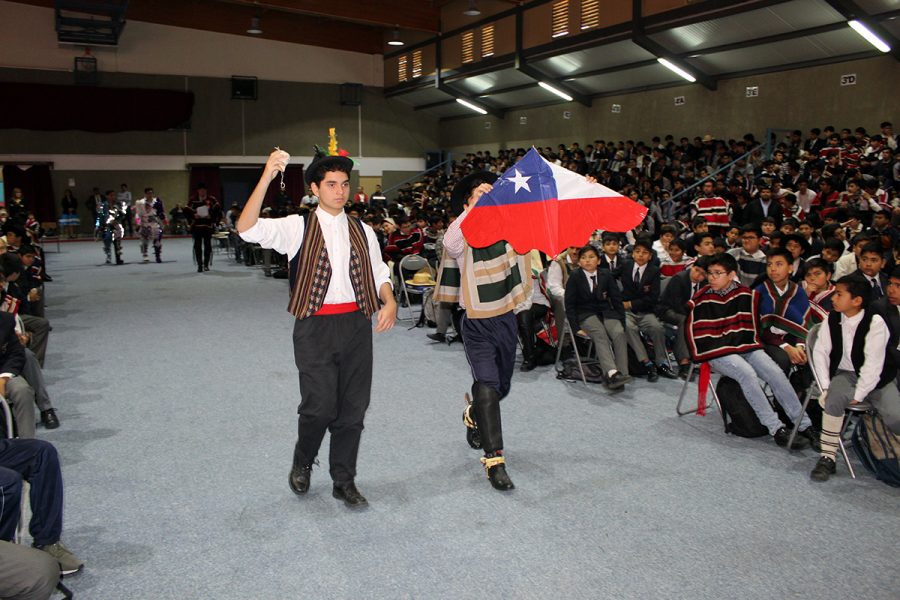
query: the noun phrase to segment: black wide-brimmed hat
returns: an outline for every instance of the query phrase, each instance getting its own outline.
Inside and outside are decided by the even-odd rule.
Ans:
[[[461,214],[473,190],[483,183],[493,184],[498,178],[496,174],[486,171],[475,171],[461,179],[454,187],[451,193],[450,206],[450,212],[457,216]]]
[[[343,171],[349,174],[352,170],[354,163],[350,158],[338,155],[327,155],[316,146],[315,148],[316,152],[314,159],[306,169],[304,173],[304,179],[307,186],[312,184],[315,173],[323,166],[326,171]]]

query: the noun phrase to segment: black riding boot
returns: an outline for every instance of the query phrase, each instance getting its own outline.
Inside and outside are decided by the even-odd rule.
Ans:
[[[499,490],[507,490],[515,488],[505,469],[505,460],[502,453],[503,445],[500,406],[500,398],[498,392],[489,386],[477,382],[472,386],[473,403],[477,425],[485,455],[482,459],[487,475],[493,487]]]
[[[517,316],[520,337],[522,342],[523,360],[520,370],[524,372],[530,371],[535,368],[535,356],[534,358],[535,346],[534,321],[532,316],[529,311],[524,311]]]

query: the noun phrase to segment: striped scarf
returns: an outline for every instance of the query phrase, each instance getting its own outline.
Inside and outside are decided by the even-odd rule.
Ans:
[[[314,210],[306,221],[303,243],[297,259],[296,277],[287,310],[299,320],[312,316],[322,307],[332,276],[332,270],[322,231]],[[350,248],[349,274],[357,305],[368,319],[378,309],[378,300],[365,232],[359,219],[348,217]]]
[[[455,304],[459,302],[461,282],[461,274],[457,261],[449,256],[445,249],[442,254],[437,277],[437,285],[433,297],[434,301]]]
[[[461,291],[467,317],[475,319],[495,317],[511,311],[519,304],[532,295],[532,279],[530,275],[530,255],[518,255],[507,242],[501,240],[490,246],[483,248],[467,248],[465,255],[465,268],[461,283]]]

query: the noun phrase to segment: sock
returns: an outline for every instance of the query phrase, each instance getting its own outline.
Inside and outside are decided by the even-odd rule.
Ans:
[[[608,377],[611,377],[618,372],[617,369],[612,369],[608,371]]]
[[[820,435],[821,451],[821,455],[830,458],[834,460],[839,447],[839,437],[844,418],[843,416],[833,416],[823,412],[822,419],[822,430]]]

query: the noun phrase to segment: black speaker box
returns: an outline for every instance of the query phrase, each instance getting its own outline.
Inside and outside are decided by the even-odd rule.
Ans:
[[[257,77],[249,77],[233,76],[231,79],[231,98],[241,100],[257,100]]]
[[[340,85],[340,104],[347,106],[359,106],[362,104],[363,88],[363,84],[348,83]]]

